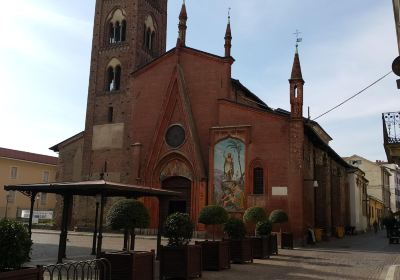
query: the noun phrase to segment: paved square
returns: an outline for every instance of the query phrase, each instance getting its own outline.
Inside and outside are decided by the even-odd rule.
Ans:
[[[279,254],[266,260],[255,260],[253,264],[247,264],[241,265],[233,264],[231,269],[218,272],[203,272],[203,280],[225,279],[249,280],[274,279],[351,279],[358,280],[369,279],[400,280],[400,268],[394,265],[400,265],[400,245],[389,245],[383,230],[379,234],[370,233],[349,237],[339,240],[334,238],[329,242],[322,242],[317,245],[293,250],[279,250]],[[32,264],[46,264],[55,263],[58,246],[58,232],[46,231],[34,231],[33,237],[34,243],[32,255]],[[67,255],[69,259],[83,259],[94,258],[90,255],[92,240],[91,234],[78,233],[71,233],[68,238],[67,249]],[[122,246],[122,235],[106,234],[103,243],[104,250],[119,250]],[[137,250],[150,250],[156,248],[156,239],[147,237],[138,237],[136,243]]]

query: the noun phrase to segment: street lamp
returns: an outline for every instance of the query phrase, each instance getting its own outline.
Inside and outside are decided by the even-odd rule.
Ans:
[[[313,182],[313,186],[314,188],[318,188],[319,186],[318,181],[314,179],[304,179],[304,181],[312,181]]]

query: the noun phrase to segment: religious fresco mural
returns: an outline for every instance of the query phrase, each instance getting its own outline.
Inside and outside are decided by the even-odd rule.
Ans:
[[[228,138],[217,143],[214,149],[214,204],[222,206],[228,211],[240,211],[244,210],[244,205],[245,195],[244,191],[245,183],[245,144],[240,140],[233,138]]]
[[[169,161],[163,168],[160,175],[160,180],[161,182],[165,179],[169,177],[179,176],[184,177],[190,180],[193,180],[193,177],[191,171],[187,165],[182,161],[178,159],[174,159],[174,160]]]

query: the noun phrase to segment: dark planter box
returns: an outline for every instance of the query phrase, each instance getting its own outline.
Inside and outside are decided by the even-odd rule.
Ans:
[[[230,247],[231,261],[234,263],[238,263],[253,262],[253,251],[252,240],[247,238],[246,238],[242,240],[225,240],[230,242]]]
[[[188,279],[202,276],[202,250],[200,245],[186,245],[188,246],[176,247],[169,247],[161,246],[159,257],[160,263],[160,279],[169,278],[181,278]]]
[[[5,272],[0,272],[0,280],[42,280],[43,278],[43,273],[42,268],[38,267],[36,268],[22,268],[18,270],[9,271]]]
[[[230,268],[230,246],[229,242],[225,241],[204,241],[202,242],[196,242],[196,245],[200,245],[202,248],[202,262],[203,270],[219,270],[226,269]]]
[[[270,235],[262,237],[253,237],[251,238],[252,242],[253,252],[253,258],[258,259],[262,259],[267,258],[271,255],[270,240]]]
[[[270,250],[269,255],[274,255],[272,254],[278,255],[278,238],[277,234],[273,233],[269,235],[269,248]]]
[[[111,267],[111,280],[154,280],[154,252],[146,252],[136,251],[134,252],[109,252],[103,253],[102,257],[107,259],[110,263]]]
[[[282,232],[281,235],[281,248],[284,249],[293,249],[293,235],[292,233]]]

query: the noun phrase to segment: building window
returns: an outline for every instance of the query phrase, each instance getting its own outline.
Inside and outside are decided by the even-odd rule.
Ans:
[[[48,171],[44,171],[43,174],[43,181],[44,183],[48,183],[49,181],[49,172]]]
[[[149,51],[153,51],[154,47],[155,47],[156,33],[156,26],[154,21],[152,17],[151,16],[147,16],[147,17],[144,24],[143,35],[144,38],[143,43],[144,49],[148,50]]]
[[[10,174],[10,178],[13,179],[17,179],[18,172],[18,168],[16,167],[11,167]]]
[[[108,110],[108,122],[111,123],[113,122],[113,107],[109,107]]]
[[[42,206],[47,204],[47,193],[40,193],[40,205],[42,205]]]
[[[7,195],[7,199],[9,203],[13,203],[15,202],[16,192],[14,191],[9,191]]]
[[[107,79],[106,90],[110,92],[112,91],[116,91],[120,90],[121,73],[122,73],[121,67],[118,63],[118,65],[109,65],[107,69]]]
[[[253,194],[263,194],[264,192],[264,187],[263,176],[264,178],[263,172],[263,168],[258,167],[253,169]]]
[[[108,26],[108,40],[109,44],[113,44],[123,42],[126,40],[126,36],[127,22],[126,23],[124,12],[119,9],[114,12],[112,16],[109,17]]]

